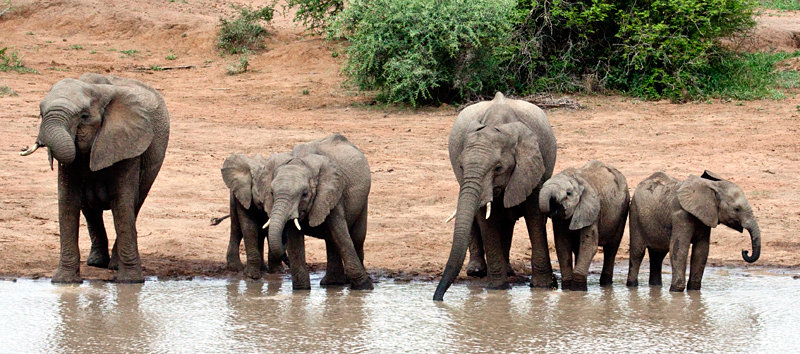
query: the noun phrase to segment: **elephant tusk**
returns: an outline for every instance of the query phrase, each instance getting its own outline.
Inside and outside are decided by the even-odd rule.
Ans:
[[[36,142],[33,146],[26,150],[21,152],[20,153],[21,156],[27,156],[31,154],[37,150],[40,146],[38,142]]]
[[[486,205],[486,214],[485,218],[488,219],[490,218],[491,212],[491,202],[488,202]]]
[[[302,230],[298,220],[296,217],[294,220],[294,223],[296,227],[298,230]]]
[[[446,219],[445,223],[447,223],[454,219],[457,213],[457,207],[452,214],[453,215],[451,215]]]
[[[262,229],[267,229],[271,221],[271,217],[263,226]]]

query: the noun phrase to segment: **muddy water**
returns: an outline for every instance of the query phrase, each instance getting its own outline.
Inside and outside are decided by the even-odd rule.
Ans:
[[[0,281],[0,352],[22,353],[124,352],[129,353],[355,352],[382,353],[419,352],[432,353],[489,352],[728,352],[795,352],[800,346],[800,281],[785,273],[708,269],[701,292],[669,294],[667,287],[628,289],[621,282],[625,274],[617,274],[614,288],[602,290],[591,276],[588,293],[536,290],[520,285],[509,291],[487,291],[458,282],[449,290],[442,304],[431,301],[436,283],[381,281],[371,292],[353,292],[346,289],[324,289],[316,287],[307,292],[292,292],[290,282],[278,277],[259,282],[235,280],[149,281],[142,285],[121,285],[93,282],[77,286],[56,286],[45,280]]]

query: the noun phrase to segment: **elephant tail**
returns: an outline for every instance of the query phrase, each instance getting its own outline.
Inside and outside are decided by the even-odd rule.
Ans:
[[[211,222],[210,224],[211,226],[215,226],[219,224],[223,221],[231,216],[230,214],[224,216],[216,218],[212,218],[210,222]]]

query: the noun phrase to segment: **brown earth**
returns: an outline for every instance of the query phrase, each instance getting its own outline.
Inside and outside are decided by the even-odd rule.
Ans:
[[[6,126],[0,148],[0,277],[49,277],[55,270],[59,254],[56,173],[49,168],[43,151],[26,158],[18,156],[20,149],[33,143],[38,131],[38,103],[56,81],[90,72],[137,78],[155,87],[163,94],[171,114],[171,139],[166,160],[138,219],[139,247],[146,276],[238,276],[223,269],[230,222],[212,228],[208,220],[228,213],[228,193],[219,172],[223,159],[232,153],[263,154],[286,151],[298,143],[341,132],[364,151],[371,165],[373,176],[365,266],[375,275],[439,276],[449,253],[453,226],[442,222],[454,210],[458,187],[449,165],[446,146],[449,129],[457,114],[455,107],[423,108],[415,111],[369,106],[372,97],[343,88],[340,68],[344,43],[330,42],[307,34],[287,17],[277,14],[265,52],[250,56],[250,71],[233,77],[225,72],[238,58],[220,56],[214,46],[219,17],[232,13],[230,5],[246,1],[189,0],[182,1],[13,0],[14,8],[0,16],[0,46],[20,51],[24,64],[41,74],[0,73],[0,83],[17,93],[0,95],[0,122]],[[616,96],[585,95],[574,97],[585,108],[577,110],[558,108],[547,111],[558,140],[557,171],[595,158],[614,165],[626,175],[631,190],[651,173],[661,170],[680,178],[709,169],[742,186],[757,214],[763,234],[763,252],[755,267],[800,267],[800,240],[795,234],[800,228],[800,155],[800,99],[793,94],[787,99],[738,102],[713,100],[686,104],[651,102]],[[786,23],[800,23],[796,13],[780,13],[763,18],[754,43],[762,50],[797,50],[796,31]],[[741,257],[741,249],[750,249],[748,236],[722,226],[712,230],[711,264],[748,267]],[[529,243],[520,221],[512,251],[512,264],[523,273],[528,269]],[[324,242],[307,237],[308,262],[317,267],[324,265]],[[111,271],[82,267],[84,278],[111,279]],[[627,267],[627,233],[618,256],[618,268]],[[80,243],[84,261],[90,247],[84,223]],[[154,66],[194,66],[164,71],[137,70]],[[108,213],[105,221],[111,238],[114,230]]]

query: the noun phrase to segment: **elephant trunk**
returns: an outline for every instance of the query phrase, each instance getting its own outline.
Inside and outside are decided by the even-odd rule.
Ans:
[[[457,206],[457,211],[455,221],[453,241],[451,251],[441,279],[434,294],[433,301],[442,301],[444,294],[461,271],[470,239],[471,229],[475,215],[479,207],[480,199],[482,188],[477,178],[465,180],[460,189]]]
[[[538,200],[540,211],[545,214],[549,214],[556,211],[557,206],[554,200],[556,197],[556,193],[559,189],[555,186],[557,185],[545,183],[542,187],[539,194],[539,200]]]
[[[748,250],[742,250],[742,254],[743,258],[746,262],[751,263],[757,261],[760,256],[761,242],[760,229],[754,217],[744,224],[744,228],[749,232],[751,238],[752,248],[752,255],[748,255]]]
[[[76,147],[75,142],[71,134],[65,128],[67,124],[66,118],[58,116],[45,116],[41,126],[39,134],[36,143],[41,146],[47,146],[51,157],[54,158],[64,165],[68,165],[72,163],[76,156]]]
[[[285,253],[283,245],[283,233],[291,208],[291,204],[288,199],[280,198],[275,200],[271,211],[269,214],[270,219],[270,224],[268,232],[269,258],[274,259],[282,259]]]

